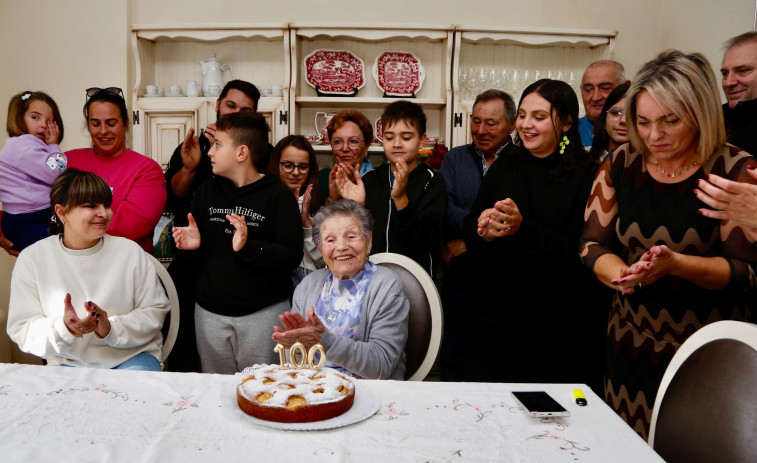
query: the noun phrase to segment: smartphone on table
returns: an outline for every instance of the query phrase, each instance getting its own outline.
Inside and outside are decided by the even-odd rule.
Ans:
[[[563,407],[555,400],[544,391],[513,391],[512,393],[515,397],[524,407],[528,412],[531,417],[536,417],[540,418],[547,417],[566,417],[570,416],[570,412]]]

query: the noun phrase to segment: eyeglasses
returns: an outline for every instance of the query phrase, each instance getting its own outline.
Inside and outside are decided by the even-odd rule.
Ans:
[[[625,112],[622,108],[614,107],[612,108],[611,108],[607,111],[608,115],[616,119],[618,119],[625,116]]]
[[[124,101],[125,99],[122,89],[117,87],[111,87],[105,88],[93,87],[86,90],[86,101],[87,101],[94,96],[100,93],[106,93],[110,95],[116,96],[120,96]]]
[[[310,165],[306,163],[300,164],[296,164],[286,161],[284,161],[279,163],[282,170],[286,173],[292,173],[296,167],[300,174],[306,174],[309,170]]]
[[[355,138],[351,138],[346,142],[347,146],[351,149],[355,149],[359,148],[363,140]],[[341,139],[336,139],[331,141],[331,146],[336,149],[340,149],[345,145],[345,141]]]

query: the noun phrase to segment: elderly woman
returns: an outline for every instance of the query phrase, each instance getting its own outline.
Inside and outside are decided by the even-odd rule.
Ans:
[[[120,369],[161,370],[162,325],[169,308],[169,303],[149,256],[136,244],[130,240],[105,234],[114,214],[110,208],[112,197],[109,186],[99,176],[71,168],[60,175],[52,186],[50,197],[55,215],[49,231],[54,235],[40,241],[22,251],[13,269],[7,329],[9,335],[19,346],[21,350],[46,359],[48,364]]]
[[[561,81],[542,79],[528,86],[521,96],[515,122],[517,132],[516,149],[495,161],[484,178],[479,192],[464,223],[465,242],[477,272],[469,276],[465,328],[469,342],[464,367],[466,381],[526,382],[578,382],[600,387],[602,372],[602,328],[604,321],[600,313],[602,288],[582,265],[575,252],[583,224],[583,213],[597,167],[596,163],[582,148],[578,127],[578,99],[570,86]],[[581,306],[580,314],[570,309]]]
[[[154,252],[153,237],[154,229],[160,218],[166,202],[166,189],[162,169],[154,160],[126,148],[126,136],[129,122],[128,113],[121,89],[110,87],[105,89],[91,88],[86,91],[87,99],[83,111],[92,141],[92,148],[75,149],[67,152],[68,166],[97,174],[107,182],[113,194],[113,217],[108,233],[113,236],[119,236],[135,240],[145,251]]]
[[[592,148],[591,146],[590,154],[601,162],[610,153],[619,147],[619,146],[628,142],[625,111],[625,95],[629,88],[629,84],[621,84],[614,88],[607,98],[605,104],[594,128]]]
[[[319,182],[323,194],[331,200],[340,199],[339,191],[335,184],[337,171],[339,166],[348,166],[359,172],[360,176],[373,169],[367,157],[369,147],[373,139],[373,127],[370,121],[359,111],[351,110],[343,110],[334,116],[330,121],[327,127],[327,131],[334,161],[334,168],[323,168],[319,173]],[[346,171],[351,173],[351,168]]]
[[[366,209],[352,200],[338,200],[327,203],[318,211],[313,220],[314,239],[324,257],[327,267],[309,274],[295,290],[292,311],[279,316],[284,328],[274,327],[273,340],[288,348],[299,340],[308,349],[319,342],[325,349],[329,366],[336,367],[347,373],[361,378],[403,380],[405,371],[405,346],[408,329],[409,303],[404,294],[402,282],[391,270],[377,266],[368,260],[371,247],[373,220]]]
[[[697,213],[702,204],[693,192],[701,180],[713,174],[732,180],[754,182],[746,170],[755,163],[748,154],[726,145],[717,81],[706,58],[699,53],[685,54],[676,50],[667,50],[643,66],[626,95],[630,144],[620,146],[600,167],[586,209],[580,254],[585,264],[594,271],[601,282],[615,290],[607,332],[607,367],[605,381],[605,400],[640,434],[646,438],[656,393],[665,370],[679,346],[694,332],[706,324],[722,319],[747,320],[748,312],[744,291],[753,284],[753,265],[757,258],[757,248],[746,237],[742,226],[734,221],[713,221]]]

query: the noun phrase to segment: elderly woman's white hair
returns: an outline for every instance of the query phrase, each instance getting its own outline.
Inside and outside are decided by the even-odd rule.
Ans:
[[[717,80],[707,59],[700,53],[685,54],[678,50],[670,49],[663,52],[643,66],[636,76],[626,95],[627,110],[630,120],[628,131],[630,142],[637,149],[641,149],[645,146],[636,127],[637,120],[636,103],[640,94],[646,91],[658,105],[666,108],[683,121],[685,125],[699,132],[697,152],[700,163],[704,163],[714,151],[725,143],[726,136]]]
[[[370,212],[363,206],[353,200],[343,199],[329,202],[320,208],[313,219],[313,241],[319,248],[321,244],[321,227],[326,220],[335,217],[353,217],[357,219],[359,224],[361,233],[367,238],[372,236],[374,221]]]

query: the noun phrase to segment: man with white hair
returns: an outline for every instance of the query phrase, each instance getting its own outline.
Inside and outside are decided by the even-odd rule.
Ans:
[[[599,117],[609,94],[615,87],[623,83],[631,83],[626,79],[624,67],[620,63],[610,60],[599,60],[589,65],[584,72],[581,84],[581,94],[585,111],[585,116],[579,119],[579,130],[582,143],[587,151],[592,146],[594,125]]]

